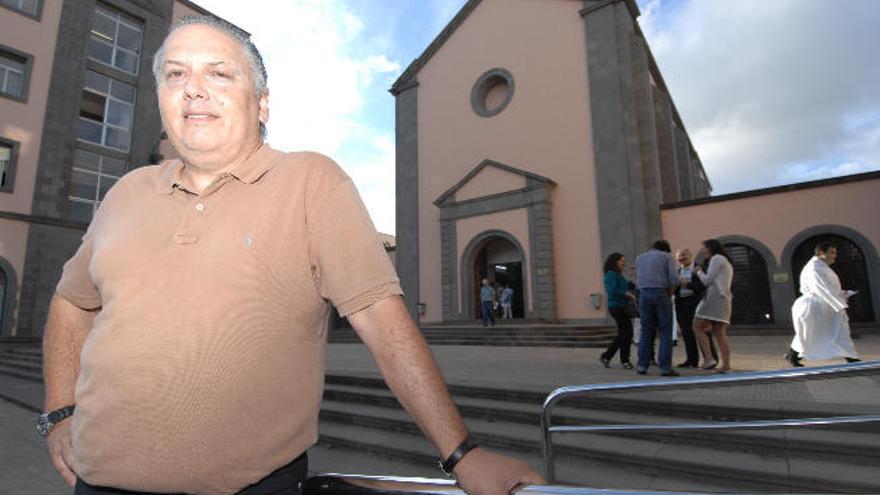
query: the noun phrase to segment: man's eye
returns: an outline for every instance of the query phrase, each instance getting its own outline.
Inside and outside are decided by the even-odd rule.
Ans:
[[[219,71],[215,71],[211,74],[215,77],[223,79],[228,79],[231,77],[225,72]]]
[[[170,71],[166,73],[166,80],[174,80],[183,77],[183,71],[175,70],[174,71]]]

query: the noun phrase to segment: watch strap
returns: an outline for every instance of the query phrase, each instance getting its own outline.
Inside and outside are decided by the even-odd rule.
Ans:
[[[452,476],[453,470],[463,457],[472,450],[478,446],[474,443],[472,443],[470,437],[466,437],[464,441],[444,460],[439,460],[439,465],[442,471],[448,476]]]
[[[73,415],[75,409],[75,405],[70,405],[43,414],[39,417],[37,430],[44,437],[48,435],[56,424]]]

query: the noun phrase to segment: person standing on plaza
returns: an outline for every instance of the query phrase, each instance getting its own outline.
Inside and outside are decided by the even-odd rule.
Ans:
[[[800,290],[802,295],[795,300],[791,310],[795,334],[786,358],[795,367],[801,367],[801,359],[819,360],[843,357],[848,362],[855,362],[859,360],[850,332],[847,312],[848,300],[855,292],[843,290],[838,276],[831,268],[837,257],[837,247],[829,242],[821,242],[814,249],[814,255],[806,264],[800,274]]]
[[[624,369],[633,369],[630,359],[631,347],[633,336],[633,318],[636,298],[634,292],[635,284],[625,278],[622,274],[626,264],[626,260],[622,253],[612,253],[605,261],[603,268],[604,273],[604,284],[607,297],[607,305],[609,313],[615,321],[617,328],[617,335],[606,350],[600,356],[600,361],[606,368],[610,367],[610,361],[619,350],[621,364]]]
[[[689,249],[683,248],[676,251],[676,258],[679,264],[678,271],[678,278],[679,282],[676,287],[674,301],[675,313],[686,351],[686,360],[677,366],[684,368],[695,368],[699,366],[699,351],[693,329],[693,321],[696,308],[703,295],[705,288],[697,275],[693,262],[692,254]]]
[[[698,266],[697,275],[706,288],[706,294],[704,298],[698,305],[695,312],[694,329],[704,361],[704,369],[709,370],[717,369],[719,373],[730,371],[730,347],[727,335],[732,307],[732,297],[731,287],[733,276],[733,268],[720,241],[716,239],[710,239],[703,242],[702,254],[708,261],[708,267],[705,272]],[[712,357],[710,335],[714,337],[718,345],[721,356],[720,367],[718,360]]]
[[[500,300],[501,305],[504,319],[508,320],[513,318],[512,313],[512,309],[513,297],[515,292],[513,288],[509,284],[505,284],[503,289],[501,293]]]
[[[669,243],[663,239],[654,242],[650,250],[639,255],[636,260],[637,286],[639,290],[639,309],[641,329],[637,368],[637,374],[646,374],[652,356],[655,334],[659,334],[660,342],[657,359],[661,372],[661,376],[679,376],[671,366],[672,350],[672,302],[671,297],[678,282],[678,276],[676,263],[672,256]]]
[[[247,32],[207,15],[177,20],[153,59],[159,109],[165,132],[181,158],[131,170],[107,192],[75,255],[65,265],[50,306],[43,342],[46,413],[37,420],[53,465],[77,495],[192,493],[266,495],[273,493],[301,494],[307,471],[307,450],[318,438],[318,413],[323,390],[326,329],[331,304],[346,316],[371,353],[391,390],[440,453],[441,465],[469,494],[506,495],[522,484],[540,483],[542,478],[525,463],[478,447],[472,442],[428,348],[403,301],[399,281],[351,179],[331,159],[315,153],[282,153],[262,141],[270,104],[263,62]]]
[[[494,288],[490,284],[488,278],[482,278],[482,286],[480,290],[481,314],[481,321],[483,326],[495,326],[494,309],[496,301],[496,293]]]

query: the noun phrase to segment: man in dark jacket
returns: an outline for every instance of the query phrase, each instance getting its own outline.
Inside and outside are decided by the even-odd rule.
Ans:
[[[697,368],[699,363],[699,353],[693,329],[693,322],[696,308],[705,291],[705,287],[697,275],[693,261],[693,256],[687,248],[676,251],[676,259],[679,264],[678,271],[679,283],[675,290],[675,304],[676,318],[680,328],[686,351],[687,359],[677,366],[681,368]],[[713,344],[712,349],[715,355],[715,348]]]

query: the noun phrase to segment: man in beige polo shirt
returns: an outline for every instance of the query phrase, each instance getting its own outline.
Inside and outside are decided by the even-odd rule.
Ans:
[[[134,493],[262,494],[299,492],[306,469],[305,451],[317,440],[317,415],[322,395],[326,324],[331,304],[346,316],[373,354],[389,386],[435,446],[463,488],[473,494],[505,494],[518,485],[542,482],[542,478],[524,463],[473,446],[423,338],[403,305],[398,280],[351,180],[329,158],[313,153],[281,153],[263,143],[264,124],[268,119],[268,95],[264,65],[247,34],[223,22],[197,16],[176,23],[153,62],[163,128],[182,159],[131,171],[108,192],[77,253],[66,264],[51,306],[44,339],[45,413],[38,429],[45,434],[53,464],[78,495]]]

